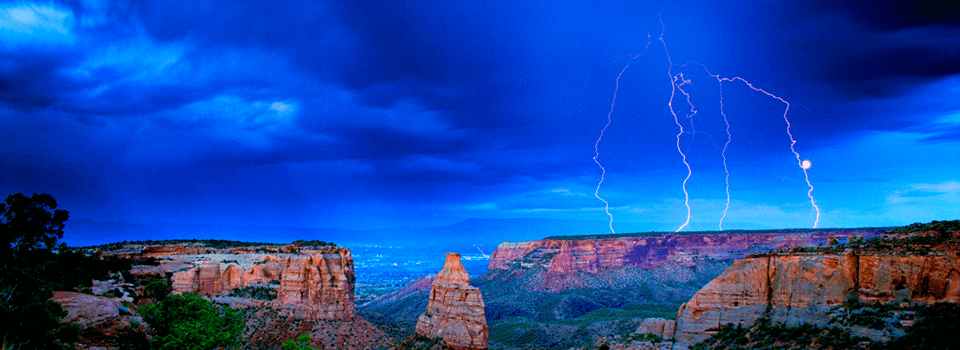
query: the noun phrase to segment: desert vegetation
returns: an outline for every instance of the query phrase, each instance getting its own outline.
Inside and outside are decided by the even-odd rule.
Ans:
[[[771,323],[769,318],[762,318],[749,327],[730,324],[723,326],[710,338],[693,346],[693,350],[720,349],[844,349],[869,349],[869,339],[855,336],[848,331],[836,326],[829,328],[818,327],[808,324],[790,327],[780,324]]]
[[[419,335],[414,335],[396,345],[396,350],[447,350],[451,348],[440,338],[431,338]]]
[[[52,300],[53,291],[73,291],[90,294],[93,280],[122,279],[121,272],[129,271],[134,261],[125,258],[111,257],[100,258],[89,253],[87,249],[71,249],[61,242],[64,227],[69,215],[67,211],[58,209],[56,201],[48,194],[38,194],[28,197],[20,193],[8,196],[0,206],[0,238],[4,241],[0,246],[0,335],[3,349],[73,349],[83,330],[78,325],[61,323],[67,313],[60,304]],[[156,333],[148,344],[146,336],[140,332],[137,317],[119,326],[115,342],[125,348],[180,349],[198,349],[229,348],[238,344],[242,321],[231,309],[213,304],[195,294],[169,295],[170,288],[167,282],[157,280],[144,285],[142,294],[135,297],[143,304],[138,311]],[[136,309],[135,303],[124,302],[117,308],[121,315],[132,315]],[[119,298],[126,294],[118,288],[111,288],[101,294],[106,297]]]
[[[310,346],[310,336],[307,332],[299,335],[296,339],[289,339],[285,341],[282,345],[281,350],[317,350]]]
[[[69,217],[68,211],[58,209],[55,199],[47,194],[35,194],[29,197],[22,194],[8,195],[0,207],[0,263],[0,335],[5,349],[71,349],[78,338],[80,329],[75,325],[60,323],[67,313],[57,302],[50,300],[54,290],[78,291],[89,288],[93,279],[105,279],[120,271],[129,269],[132,263],[129,259],[115,258],[102,259],[69,249],[62,242],[64,223]]]
[[[182,295],[172,295],[165,297],[163,301],[146,305],[140,308],[140,314],[157,332],[149,344],[152,350],[202,350],[237,347],[240,341],[240,333],[243,328],[243,322],[239,315],[228,307],[216,305],[196,294],[186,293]]]
[[[231,289],[227,296],[271,301],[277,299],[277,290],[273,288],[258,286],[249,286],[245,287]]]

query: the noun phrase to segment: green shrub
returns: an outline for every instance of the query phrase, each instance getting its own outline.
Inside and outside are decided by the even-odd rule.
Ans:
[[[300,335],[295,339],[289,339],[282,344],[282,350],[317,350],[309,345],[310,341],[310,334],[305,333]]]
[[[193,293],[187,293],[183,295],[170,295],[163,302],[145,305],[139,309],[143,319],[147,322],[157,331],[157,335],[151,342],[151,348],[158,350],[207,350],[221,347],[230,348],[238,345],[243,324],[242,319],[230,307],[220,307]]]
[[[337,246],[332,242],[328,242],[317,240],[296,240],[291,244],[301,247],[314,247],[314,248],[330,246]]]
[[[768,318],[760,318],[754,325],[747,328],[740,325],[728,324],[719,328],[718,332],[705,341],[694,345],[691,349],[697,350],[710,349],[804,349],[808,348],[829,349],[845,349],[864,348],[859,344],[867,340],[866,338],[854,336],[849,332],[837,327],[829,328],[823,328],[808,324],[803,324],[793,327],[780,324],[772,324]]]
[[[235,288],[230,291],[228,295],[232,297],[251,298],[261,300],[275,300],[277,297],[277,290],[273,288],[256,286],[247,286],[249,287]]]
[[[145,287],[144,292],[144,297],[158,301],[163,301],[171,291],[171,287],[164,281],[159,280],[150,283]]]

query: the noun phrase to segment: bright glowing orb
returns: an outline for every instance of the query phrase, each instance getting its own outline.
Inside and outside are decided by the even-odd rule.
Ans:
[[[801,163],[801,168],[805,169],[809,169],[812,165],[811,161],[809,160],[803,160]]]

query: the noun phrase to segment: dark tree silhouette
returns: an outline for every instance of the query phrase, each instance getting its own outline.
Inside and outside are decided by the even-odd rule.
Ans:
[[[0,281],[0,336],[4,346],[20,349],[70,349],[79,334],[76,325],[61,325],[60,321],[66,314],[59,304],[51,300],[52,294],[46,271],[58,257],[52,250],[66,246],[56,243],[63,235],[64,222],[68,217],[67,211],[55,210],[57,203],[49,194],[35,194],[28,198],[22,194],[12,194],[0,206]]]
[[[64,222],[69,218],[67,210],[55,210],[58,205],[50,194],[34,194],[30,197],[20,194],[11,194],[0,206],[0,241],[0,259],[7,263],[24,255],[37,251],[48,251],[58,247],[56,242],[63,237]]]

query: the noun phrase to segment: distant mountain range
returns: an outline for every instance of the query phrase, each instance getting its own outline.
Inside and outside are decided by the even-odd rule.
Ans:
[[[601,234],[606,224],[598,221],[517,218],[513,219],[470,219],[443,226],[416,229],[406,228],[363,230],[353,230],[333,228],[309,228],[274,226],[175,223],[165,222],[144,224],[121,221],[100,222],[88,219],[72,219],[66,222],[63,241],[74,247],[96,245],[124,241],[162,240],[169,239],[223,239],[244,241],[284,243],[300,239],[329,241],[342,245],[368,244],[410,246],[469,245],[495,246],[502,242],[513,242],[535,240],[550,236]]]

